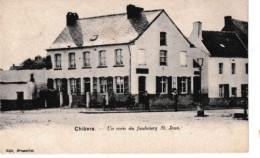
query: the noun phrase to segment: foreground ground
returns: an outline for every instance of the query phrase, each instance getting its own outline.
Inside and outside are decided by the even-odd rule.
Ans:
[[[232,117],[234,113],[242,113],[243,109],[209,110],[205,111],[207,117],[196,117],[196,111],[164,112],[117,113],[86,113],[90,111],[83,108],[79,109],[70,109],[58,108],[56,109],[48,109],[25,111],[17,111],[1,112],[0,117],[0,127],[1,125],[0,138],[2,139],[0,150],[5,153],[7,148],[13,148],[32,149],[37,153],[75,153],[125,152],[129,153],[136,152],[184,152],[188,151],[195,152],[240,152],[247,151],[248,145],[248,121],[244,120],[237,120]]]

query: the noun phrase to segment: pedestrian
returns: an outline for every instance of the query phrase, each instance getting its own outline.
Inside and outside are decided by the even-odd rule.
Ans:
[[[146,90],[143,94],[144,106],[145,104],[145,110],[149,110],[149,95]]]
[[[176,113],[178,110],[178,96],[177,89],[173,89],[172,96],[173,94],[174,105]]]
[[[111,92],[111,94],[109,98],[109,105],[111,108],[111,110],[114,110],[115,108],[115,103],[116,101],[114,96],[114,92]]]
[[[106,95],[103,95],[102,103],[103,107],[103,111],[105,111],[106,101]]]

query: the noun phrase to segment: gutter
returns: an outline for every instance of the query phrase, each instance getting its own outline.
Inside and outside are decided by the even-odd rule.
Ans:
[[[131,57],[132,59],[131,55],[132,57],[130,47],[128,44],[129,54],[129,92],[131,92],[131,70],[132,64],[131,66],[132,62],[131,64]]]

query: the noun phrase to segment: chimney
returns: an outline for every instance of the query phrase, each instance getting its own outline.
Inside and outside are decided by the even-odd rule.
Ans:
[[[130,4],[129,6],[128,4],[126,10],[127,8],[127,17],[128,19],[133,18],[139,18],[141,15],[142,10],[143,12],[143,8],[137,7],[134,5]]]
[[[75,25],[77,20],[78,20],[78,14],[76,13],[68,12],[66,16],[66,21],[67,19],[66,23],[67,21],[67,26],[74,26]]]
[[[193,29],[191,35],[192,36],[196,38],[198,38],[202,40],[202,23],[199,21],[197,21],[193,23]]]
[[[226,16],[224,17],[225,21],[225,26],[228,25],[230,25],[231,24],[232,16]]]

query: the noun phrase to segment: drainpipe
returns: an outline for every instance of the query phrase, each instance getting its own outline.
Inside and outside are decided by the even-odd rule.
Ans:
[[[130,47],[128,44],[129,54],[129,92],[131,92],[131,86],[132,88],[131,83],[131,65],[132,67],[131,63],[132,65],[131,60],[131,52]]]

